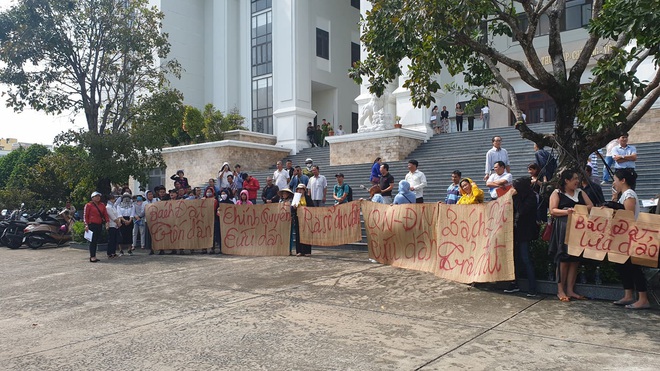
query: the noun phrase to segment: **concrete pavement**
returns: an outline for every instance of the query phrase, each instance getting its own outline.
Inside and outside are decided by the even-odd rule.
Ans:
[[[505,369],[610,370],[619,369],[656,370],[660,361],[660,310],[630,312],[603,301],[560,302],[553,297],[530,298],[503,294],[498,290],[473,289],[423,273],[369,263],[365,252],[317,249],[311,257],[235,257],[223,255],[148,256],[143,251],[111,261],[100,255],[101,263],[89,264],[87,251],[65,248],[0,250],[0,370],[394,370]]]

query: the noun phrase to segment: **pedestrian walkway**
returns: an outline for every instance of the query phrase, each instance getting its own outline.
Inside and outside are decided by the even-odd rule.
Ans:
[[[527,298],[523,295],[507,295],[439,279],[430,274],[370,263],[365,252],[316,249],[311,257],[236,257],[223,255],[149,256],[138,250],[135,256],[89,264],[86,251],[68,248],[31,250],[0,250],[0,331],[4,346],[0,348],[0,370],[256,370],[444,370],[541,369],[586,370],[621,369],[655,370],[660,362],[660,311],[627,311],[604,301],[561,302],[552,297]]]

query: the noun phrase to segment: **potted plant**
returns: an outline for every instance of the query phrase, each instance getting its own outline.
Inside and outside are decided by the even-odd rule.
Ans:
[[[402,124],[400,124],[400,121],[401,117],[397,115],[396,117],[395,115],[395,121],[394,128],[398,128],[396,129],[402,128]]]

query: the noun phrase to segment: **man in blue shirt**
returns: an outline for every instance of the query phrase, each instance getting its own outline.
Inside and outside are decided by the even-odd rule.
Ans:
[[[446,197],[444,201],[445,204],[456,204],[460,198],[460,189],[459,184],[462,173],[458,170],[454,170],[451,175],[452,180],[452,184],[448,188]]]
[[[615,146],[612,150],[612,157],[615,161],[614,165],[614,169],[629,168],[635,168],[635,162],[637,158],[637,152],[635,147],[631,145],[628,145],[628,133],[624,131],[619,138],[619,145]]]

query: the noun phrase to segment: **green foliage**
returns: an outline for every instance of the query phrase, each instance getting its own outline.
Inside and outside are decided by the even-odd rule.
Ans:
[[[83,221],[76,221],[72,226],[72,238],[74,242],[83,244],[87,244],[89,242],[84,239],[85,226]],[[108,243],[108,233],[105,227],[103,227],[99,239],[99,243]]]
[[[145,0],[97,0],[83,1],[61,0],[20,0],[0,15],[0,59],[3,63],[0,69],[0,82],[8,86],[6,93],[8,106],[20,112],[27,106],[48,113],[85,112],[87,130],[65,132],[56,138],[56,143],[74,145],[89,152],[88,167],[96,181],[95,188],[108,193],[111,181],[124,181],[131,175],[141,181],[145,181],[145,170],[163,165],[159,150],[165,142],[164,136],[132,135],[131,125],[140,119],[140,108],[149,103],[152,96],[166,89],[168,76],[179,77],[180,65],[175,61],[165,61],[170,49],[166,34],[161,33],[163,14]]]
[[[583,45],[573,48],[580,51],[578,58],[566,59],[561,29],[565,2],[534,2],[519,0],[504,2],[485,0],[371,0],[372,8],[362,20],[363,31],[361,40],[368,55],[349,70],[349,76],[359,83],[366,79],[371,93],[381,96],[388,84],[405,75],[404,87],[410,89],[412,101],[416,107],[431,106],[440,87],[437,80],[441,73],[461,74],[464,84],[451,84],[444,88],[458,94],[505,105],[517,118],[521,115],[515,89],[508,81],[519,80],[551,97],[557,106],[555,134],[538,133],[526,125],[516,125],[522,137],[557,149],[560,155],[560,169],[584,163],[591,152],[603,146],[622,131],[629,131],[650,108],[660,95],[660,69],[656,69],[649,81],[642,81],[635,75],[645,59],[658,66],[660,36],[655,27],[660,21],[660,0],[596,0],[592,1],[594,18],[585,34]],[[540,17],[547,17],[549,33],[537,37],[537,25]],[[510,37],[515,37],[514,47],[521,52],[515,55],[498,49],[499,45],[511,44]],[[583,89],[583,75],[592,68],[593,82]],[[537,50],[534,46],[542,43],[549,47]],[[519,21],[522,13],[529,22]],[[597,59],[595,66],[591,55]]]
[[[18,160],[14,165],[7,182],[6,187],[20,189],[28,188],[29,182],[27,175],[32,167],[36,165],[42,158],[51,152],[43,145],[32,145],[20,153]]]
[[[237,108],[233,108],[227,115],[217,109],[211,104],[207,104],[203,111],[191,106],[186,106],[185,109],[183,124],[183,129],[189,136],[192,142],[197,143],[223,140],[225,131],[236,130],[246,130],[242,125],[244,121],[244,117],[240,115]]]
[[[25,149],[20,147],[6,155],[7,156],[0,157],[0,189],[4,189],[10,176],[18,163]]]

